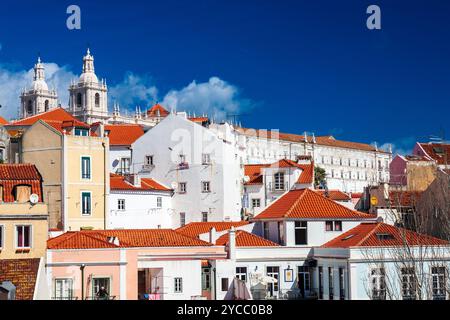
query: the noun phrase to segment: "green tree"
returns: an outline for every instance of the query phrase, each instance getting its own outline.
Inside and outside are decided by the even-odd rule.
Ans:
[[[314,184],[316,188],[326,183],[326,170],[320,167],[316,166],[314,168]]]

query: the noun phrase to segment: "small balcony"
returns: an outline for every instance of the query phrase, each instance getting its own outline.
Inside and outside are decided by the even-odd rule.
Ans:
[[[150,164],[146,164],[142,165],[142,170],[140,171],[145,172],[149,172],[153,170],[155,166],[156,165]]]

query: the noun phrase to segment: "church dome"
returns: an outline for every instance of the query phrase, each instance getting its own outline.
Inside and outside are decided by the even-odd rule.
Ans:
[[[32,90],[35,90],[48,91],[48,86],[45,80],[39,79],[38,80],[34,80],[32,84]]]
[[[82,73],[79,80],[82,84],[83,82],[88,83],[92,82],[94,83],[98,83],[98,79],[95,73],[91,72],[86,72],[88,73]]]

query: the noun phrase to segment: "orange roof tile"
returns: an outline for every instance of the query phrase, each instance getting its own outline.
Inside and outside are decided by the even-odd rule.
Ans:
[[[201,240],[190,237],[170,229],[122,229],[118,230],[85,230],[74,232],[67,232],[57,237],[47,240],[47,249],[85,249],[108,248],[154,247],[179,247],[206,246],[211,246],[212,244]],[[110,237],[117,237],[120,243],[117,245],[108,241]]]
[[[279,246],[278,244],[269,240],[263,238],[256,235],[243,230],[236,230],[236,247],[270,247]],[[229,241],[229,232],[219,237],[216,241],[216,245],[227,245]]]
[[[251,179],[244,185],[263,184],[262,171],[263,168],[298,168],[302,170],[302,171],[296,183],[303,184],[309,184],[313,182],[314,167],[314,163],[308,164],[300,164],[294,161],[286,159],[282,159],[272,164],[252,164],[244,166],[244,174]]]
[[[248,185],[257,184],[262,184],[263,182],[262,176],[261,173],[261,169],[270,166],[269,164],[252,164],[248,165],[244,165],[244,174],[249,177],[249,181],[244,184]]]
[[[349,195],[339,190],[328,190],[328,198],[335,201],[346,201],[351,199]],[[325,196],[325,190],[319,189],[315,190],[313,191],[315,191],[324,196]]]
[[[16,286],[16,300],[32,300],[33,298],[36,283],[40,260],[39,258],[27,259],[23,258],[21,259],[0,259],[0,283],[4,281],[9,281]]]
[[[110,190],[131,190],[142,191],[146,190],[171,191],[172,189],[166,187],[153,179],[149,178],[141,178],[141,186],[139,187],[133,185],[127,181],[124,176],[119,175],[111,173],[110,176]]]
[[[109,131],[108,138],[109,136],[109,141],[110,145],[115,146],[130,146],[140,137],[145,133],[141,125],[134,124],[118,124],[114,125],[105,125],[105,131]]]
[[[159,104],[156,104],[146,111],[148,117],[164,117],[170,114],[170,112],[166,110],[163,106]]]
[[[361,247],[393,246],[412,245],[447,245],[449,242],[430,236],[421,234],[405,229],[379,222],[375,222],[371,223],[362,223],[321,246],[325,248],[338,248]]]
[[[4,118],[0,116],[0,124],[3,125],[10,123]]]
[[[62,107],[58,107],[46,112],[41,113],[37,115],[26,118],[10,123],[11,126],[30,126],[39,120],[50,121],[56,121],[60,122],[67,121],[74,121],[75,123],[79,123],[85,125],[87,125],[80,121],[73,116]]]
[[[176,229],[176,231],[191,237],[197,238],[201,234],[209,232],[214,227],[218,232],[231,229],[231,227],[237,227],[245,225],[249,223],[248,221],[238,221],[236,222],[192,222],[180,228]]]
[[[450,144],[438,143],[419,143],[419,144],[428,156],[433,159],[439,164],[441,165],[446,164],[450,164]]]
[[[270,219],[340,219],[369,219],[374,217],[370,215],[350,209],[330,199],[323,196],[316,192],[309,189],[301,189],[297,190],[292,190],[280,197],[259,214],[253,218],[253,220]]]

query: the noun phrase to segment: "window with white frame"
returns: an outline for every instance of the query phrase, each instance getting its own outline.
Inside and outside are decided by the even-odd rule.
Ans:
[[[208,220],[208,212],[202,212],[202,222],[207,222]]]
[[[32,227],[31,225],[17,225],[16,228],[16,248],[22,249],[31,248]]]
[[[182,154],[179,155],[180,163],[181,164],[182,164],[186,163],[186,155]]]
[[[121,158],[120,161],[119,173],[122,174],[129,174],[130,172],[130,165],[131,161],[130,158],[126,157],[128,158]]]
[[[211,163],[211,161],[210,154],[208,153],[203,153],[202,156],[202,164],[206,165]]]
[[[82,179],[91,179],[91,158],[87,156],[83,156],[82,158],[81,156],[81,171]]]
[[[174,280],[174,292],[177,293],[182,293],[183,291],[183,282],[181,277],[175,277]]]
[[[325,231],[342,231],[342,221],[325,221]]]
[[[61,278],[59,279],[55,279],[55,288],[54,299],[57,300],[72,300],[73,298],[73,280],[70,278]]]
[[[261,200],[258,198],[253,198],[252,201],[252,208],[259,208],[261,205]]]
[[[279,173],[275,173],[274,178],[274,189],[277,190],[284,190],[284,173],[282,172],[277,172]]]
[[[295,221],[294,227],[295,243],[297,245],[306,245],[307,243],[307,221]]]
[[[205,193],[209,193],[211,191],[210,188],[210,182],[208,181],[202,181],[202,192]]]
[[[179,185],[179,193],[186,193],[187,191],[187,183],[185,182],[180,182]]]
[[[118,199],[118,202],[117,209],[122,211],[125,210],[125,199]]]
[[[82,192],[81,195],[81,211],[82,215],[91,215],[91,192]]]
[[[372,299],[375,300],[385,300],[386,298],[386,286],[385,269],[383,268],[373,268],[371,271],[371,275],[372,295]]]
[[[162,208],[162,197],[158,197],[156,198],[157,202],[157,208]]]
[[[446,267],[442,266],[436,266],[431,268],[432,270],[432,290],[433,300],[445,300],[446,298],[447,289],[446,282]]]
[[[413,267],[403,267],[405,268],[401,268],[401,276],[402,290],[402,294],[403,300],[415,300],[416,298],[417,285],[415,272],[415,268]]]
[[[241,280],[245,282],[247,281],[247,267],[236,267],[236,278]]]
[[[154,164],[154,160],[153,155],[146,155],[144,160],[144,164],[147,166],[153,166]]]

